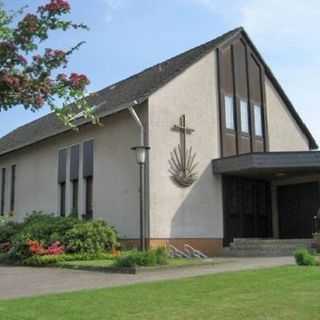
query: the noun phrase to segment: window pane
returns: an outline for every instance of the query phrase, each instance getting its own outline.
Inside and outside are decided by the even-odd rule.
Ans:
[[[254,105],[254,109],[255,125],[255,135],[258,136],[262,137],[263,134],[262,129],[262,119],[261,110],[261,106],[257,105]]]
[[[241,120],[241,132],[245,133],[249,133],[249,122],[248,109],[248,105],[246,101],[242,100],[240,100],[240,104]]]
[[[234,116],[234,109],[233,98],[230,96],[225,96],[225,114],[226,128],[229,129],[233,130],[235,129]]]

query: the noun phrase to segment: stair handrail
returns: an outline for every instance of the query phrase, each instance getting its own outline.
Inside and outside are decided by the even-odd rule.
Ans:
[[[189,259],[191,258],[187,253],[175,247],[174,245],[170,244],[169,247],[170,253],[173,257],[177,257]]]
[[[193,257],[204,259],[206,259],[209,257],[206,255],[202,252],[201,251],[194,248],[190,245],[188,244],[184,244],[184,251],[188,253],[188,255],[189,255]]]

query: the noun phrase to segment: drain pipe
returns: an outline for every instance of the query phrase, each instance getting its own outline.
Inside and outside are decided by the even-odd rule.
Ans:
[[[140,146],[144,146],[145,145],[144,140],[144,127],[141,121],[133,107],[134,106],[138,105],[138,102],[136,100],[132,103],[134,104],[128,108],[129,111],[131,115],[135,121],[140,130]]]
[[[132,106],[128,107],[130,113],[139,128],[140,132],[140,145],[132,148],[136,153],[136,159],[139,166],[139,191],[140,195],[139,199],[140,207],[140,250],[144,252],[147,248],[146,241],[146,217],[145,194],[145,182],[146,178],[145,174],[146,152],[151,148],[145,145],[145,141],[144,132],[145,132],[144,127],[141,121],[133,107],[134,106],[138,105],[138,102],[135,100]]]

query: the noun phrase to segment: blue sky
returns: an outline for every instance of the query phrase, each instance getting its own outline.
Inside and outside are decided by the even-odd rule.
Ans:
[[[207,41],[239,25],[243,25],[286,91],[296,108],[319,142],[320,142],[319,109],[319,90],[320,56],[318,52],[320,45],[315,34],[320,30],[320,2],[316,0],[302,1],[298,0],[160,0],[70,0],[73,20],[86,23],[90,28],[89,32],[78,32],[54,34],[46,46],[56,48],[65,49],[82,40],[86,41],[85,46],[73,56],[69,70],[87,74],[91,80],[90,91],[97,90],[142,70],[143,69],[192,47]],[[37,113],[27,112],[18,107],[10,111],[0,113],[0,137],[18,126],[37,118],[46,113],[47,109]],[[33,8],[46,2],[37,0],[4,0],[5,7],[16,10],[26,4]]]

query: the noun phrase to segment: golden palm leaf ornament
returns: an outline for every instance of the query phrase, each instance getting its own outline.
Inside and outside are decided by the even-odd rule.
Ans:
[[[180,138],[181,142],[173,150],[170,154],[169,167],[169,172],[174,182],[183,187],[188,187],[194,183],[197,178],[197,174],[195,170],[198,164],[199,163],[195,163],[196,153],[193,152],[192,147],[187,148],[186,143],[186,135],[191,134],[194,130],[186,127],[185,115],[180,117],[180,125],[175,125],[172,129],[176,131],[180,132]]]

